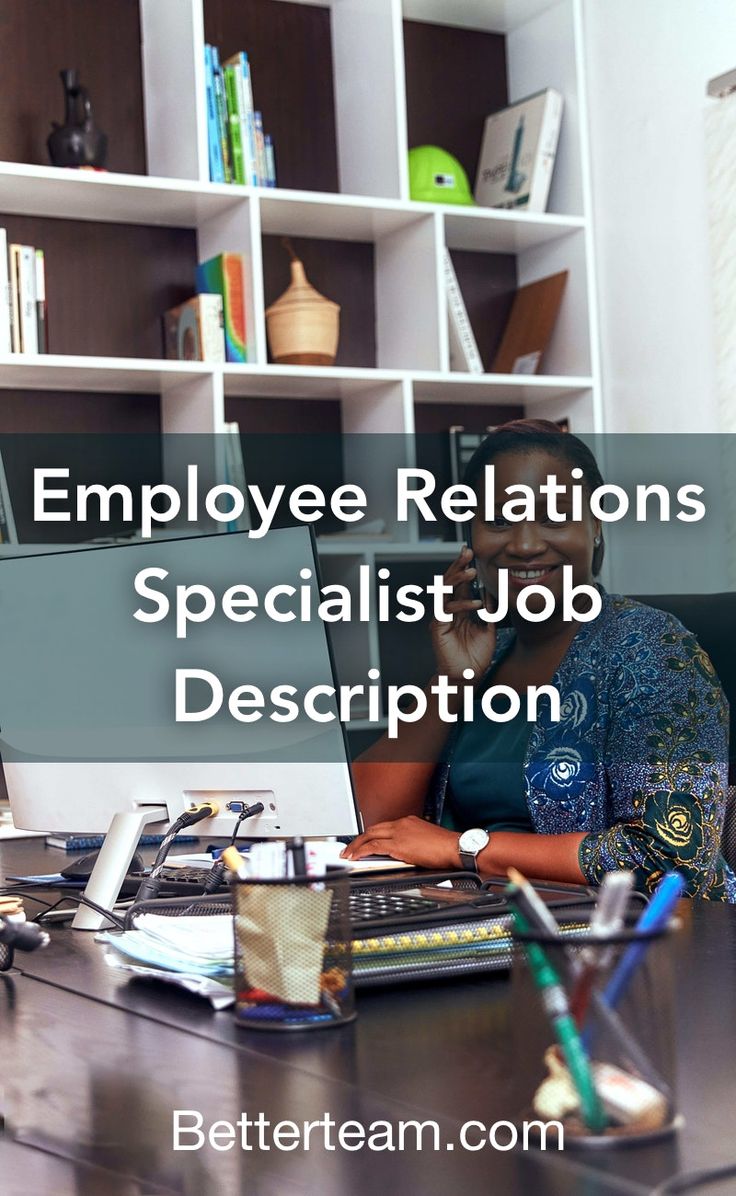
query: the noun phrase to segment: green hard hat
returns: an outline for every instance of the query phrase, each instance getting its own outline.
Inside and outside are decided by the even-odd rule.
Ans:
[[[409,171],[410,199],[415,200],[436,203],[471,205],[475,202],[471,192],[466,172],[458,160],[451,154],[439,147],[430,145],[423,145],[409,150]]]

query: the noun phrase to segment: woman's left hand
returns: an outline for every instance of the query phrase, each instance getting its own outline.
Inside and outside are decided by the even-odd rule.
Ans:
[[[353,840],[344,850],[342,854],[346,859],[357,860],[374,855],[382,855],[427,868],[446,869],[457,869],[461,866],[458,848],[459,834],[415,816],[409,816],[397,820],[377,823]]]

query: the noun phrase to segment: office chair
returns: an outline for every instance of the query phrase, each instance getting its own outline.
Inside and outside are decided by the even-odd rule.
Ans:
[[[636,600],[673,614],[693,633],[710,658],[719,678],[730,707],[729,738],[729,783],[721,847],[722,853],[728,864],[736,870],[736,593],[717,593],[702,595],[637,595]]]

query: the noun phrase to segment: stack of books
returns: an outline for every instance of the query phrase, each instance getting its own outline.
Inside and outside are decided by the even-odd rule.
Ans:
[[[243,254],[226,252],[196,266],[196,295],[165,313],[163,319],[165,356],[169,359],[242,363],[248,360],[246,313],[246,263]]]
[[[248,55],[242,50],[221,64],[218,47],[207,44],[205,48],[205,70],[210,181],[266,187],[276,187],[275,155],[271,137],[263,131],[262,113],[254,108],[252,80]]]
[[[0,227],[0,354],[19,353],[35,354],[48,352],[46,309],[45,264],[43,251],[32,246],[8,243],[6,230]]]

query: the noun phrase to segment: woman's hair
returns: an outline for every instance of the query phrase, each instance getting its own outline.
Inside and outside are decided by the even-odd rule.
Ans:
[[[506,454],[527,455],[541,450],[569,464],[582,470],[582,484],[589,495],[604,483],[594,455],[584,442],[572,434],[561,430],[558,425],[548,420],[518,419],[499,426],[485,438],[473,454],[465,469],[464,482],[475,489],[486,466]],[[592,561],[592,574],[597,576],[602,566],[605,549],[605,545],[601,534],[601,542],[594,550]]]

